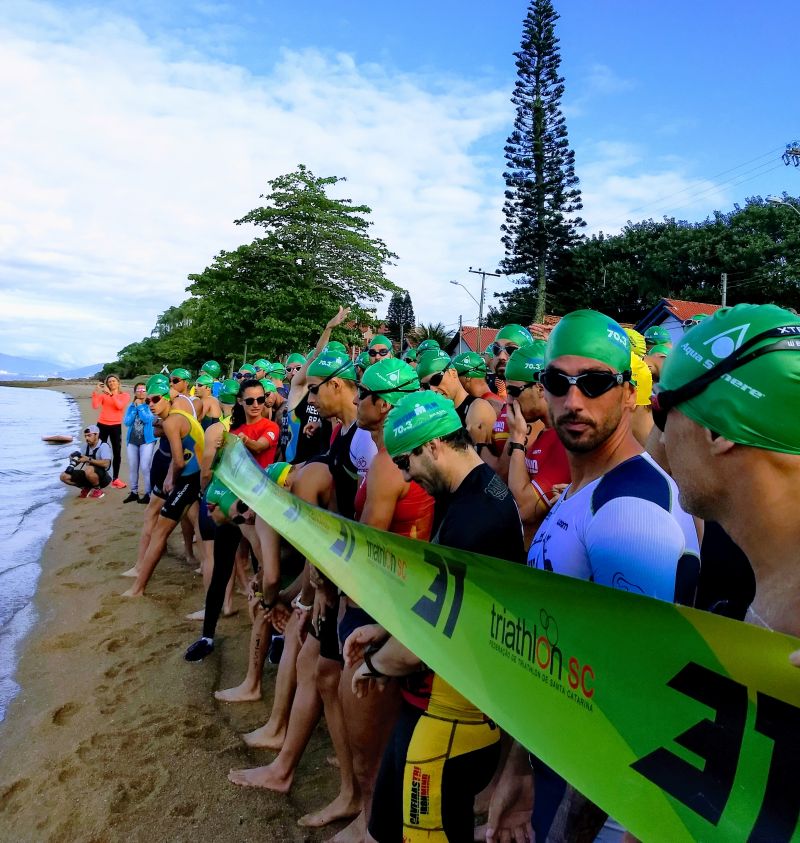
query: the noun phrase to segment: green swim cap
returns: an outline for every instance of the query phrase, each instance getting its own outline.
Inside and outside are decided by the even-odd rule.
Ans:
[[[462,424],[452,401],[435,392],[420,392],[405,396],[396,404],[387,416],[384,427],[384,443],[391,458],[408,453],[433,439],[445,436],[461,428]]]
[[[485,352],[484,350],[484,355],[493,356],[493,348],[492,350],[493,343],[490,342],[486,347]]]
[[[218,362],[213,360],[209,360],[201,366],[201,372],[205,372],[213,378],[219,377],[221,373],[221,367]]]
[[[273,393],[277,392],[277,388],[275,384],[269,379],[265,378],[258,381],[264,388],[266,394]]]
[[[667,329],[658,325],[653,325],[644,332],[645,341],[647,345],[657,345],[667,343],[671,343],[671,335]]]
[[[268,371],[272,364],[267,360],[263,358],[258,358],[253,364],[253,366],[256,371],[259,370]]]
[[[693,327],[709,317],[709,314],[696,314],[684,320],[683,326],[685,330],[687,330],[692,327]]]
[[[647,364],[637,354],[631,353],[631,383],[635,386],[636,392],[636,406],[650,406],[653,387],[653,376]]]
[[[357,380],[355,368],[347,353],[335,350],[331,351],[327,346],[319,356],[315,358],[309,366],[307,372],[307,376],[327,379],[335,377],[353,381]]]
[[[680,344],[668,357],[661,372],[660,391],[678,389],[730,355],[753,337],[769,329],[786,328],[784,332],[756,343],[746,354],[782,341],[790,347],[761,355],[715,380],[699,395],[677,405],[677,409],[700,425],[711,430],[736,443],[791,454],[800,454],[800,427],[797,422],[800,417],[800,317],[778,306],[741,304],[731,308],[722,308],[685,333]]]
[[[647,356],[655,354],[662,354],[666,356],[669,355],[672,350],[671,346],[663,344],[659,344],[652,347],[648,352]]]
[[[418,358],[417,375],[420,380],[429,376],[434,373],[442,371],[452,363],[450,356],[443,350],[437,348],[425,352]]]
[[[534,340],[533,342],[522,346],[511,354],[506,365],[505,376],[505,381],[519,381],[525,383],[535,383],[539,381],[540,373],[545,369],[545,355],[547,344],[544,340]]]
[[[188,382],[191,380],[191,376],[190,372],[186,369],[182,367],[178,367],[170,373],[170,378],[179,378]]]
[[[292,468],[292,464],[288,462],[274,462],[266,468],[265,472],[268,478],[283,488],[287,477]]]
[[[630,342],[632,351],[640,357],[643,357],[647,351],[645,337],[640,333],[634,329],[630,328],[624,328]]]
[[[147,379],[146,390],[147,395],[159,395],[168,396],[170,389],[170,383],[168,377],[162,374],[156,374]]]
[[[468,378],[485,378],[487,372],[486,363],[482,355],[470,351],[457,355],[452,358],[453,367],[460,376],[464,376]]]
[[[286,363],[288,365],[300,364],[301,366],[305,364],[306,358],[302,354],[298,353],[293,353],[288,356]]]
[[[231,378],[223,381],[221,385],[221,390],[217,398],[220,403],[231,405],[236,403],[239,390],[239,381]]]
[[[238,499],[237,495],[233,492],[215,476],[213,477],[206,490],[205,497],[207,504],[219,506],[222,511],[229,518]]]
[[[210,387],[214,384],[214,379],[210,375],[202,374],[196,378],[195,383],[197,386],[201,386]]]
[[[286,376],[286,370],[284,365],[279,362],[272,363],[268,371],[268,377],[279,378],[284,379]]]
[[[354,365],[364,370],[370,366],[371,360],[367,351],[363,351],[356,357]]]
[[[605,315],[593,310],[584,309],[569,313],[560,320],[551,333],[547,344],[546,365],[561,356],[573,355],[589,358],[608,365],[616,372],[624,372],[630,370],[630,341],[622,328],[616,321]]]
[[[440,346],[437,340],[431,339],[426,339],[420,343],[417,347],[417,351],[418,357],[427,351],[434,350],[438,350]]]
[[[251,375],[255,376],[256,370],[254,366],[250,364],[246,363],[239,368],[239,372],[245,372]]]
[[[404,395],[418,391],[420,387],[418,374],[408,363],[394,358],[387,358],[374,364],[367,369],[362,377],[361,387],[377,393],[390,404],[396,405]]]
[[[370,342],[368,348],[372,348],[376,345],[382,345],[387,347],[391,352],[393,348],[392,342],[385,336],[381,334],[377,334]]]
[[[528,329],[521,325],[517,324],[508,324],[501,329],[496,336],[495,341],[502,340],[515,343],[520,346],[529,344],[533,342],[533,338]]]
[[[414,348],[408,348],[404,354],[402,358],[408,362],[417,361],[417,350]]]
[[[342,343],[337,341],[330,341],[323,349],[323,353],[326,351],[335,352],[339,352],[343,354],[347,354],[347,350],[346,346]]]

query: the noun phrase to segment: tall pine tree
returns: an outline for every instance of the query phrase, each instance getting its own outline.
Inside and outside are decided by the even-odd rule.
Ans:
[[[524,23],[520,50],[515,53],[518,77],[511,100],[516,107],[514,127],[505,147],[507,166],[504,210],[506,221],[502,228],[506,256],[501,265],[506,274],[523,276],[516,281],[525,289],[512,291],[505,297],[507,303],[517,309],[529,310],[535,301],[535,322],[542,322],[545,314],[548,282],[560,258],[580,238],[577,229],[586,223],[575,214],[582,208],[581,196],[574,170],[574,153],[569,147],[566,122],[560,107],[565,81],[559,74],[560,61],[559,40],[555,34],[555,24],[559,17],[550,0],[531,0]]]
[[[410,293],[406,290],[403,300],[403,315],[404,333],[407,334],[414,329],[416,324],[414,311]]]

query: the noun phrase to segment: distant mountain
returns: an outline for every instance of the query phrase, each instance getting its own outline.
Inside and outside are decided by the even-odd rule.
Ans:
[[[52,361],[38,360],[0,353],[0,380],[19,379],[46,379],[52,377],[60,377],[68,379],[90,377],[100,371],[102,364],[94,364],[77,368],[67,369]]]

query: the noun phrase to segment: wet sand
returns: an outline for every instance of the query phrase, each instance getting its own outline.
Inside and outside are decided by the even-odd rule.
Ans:
[[[42,571],[35,602],[39,617],[33,632],[23,642],[16,679],[21,688],[0,728],[0,840],[27,841],[315,841],[328,840],[344,823],[316,831],[298,828],[296,821],[302,814],[321,808],[337,794],[338,774],[324,760],[331,750],[325,727],[317,728],[288,796],[237,787],[226,781],[228,769],[268,764],[274,753],[246,748],[238,735],[267,721],[277,667],[266,666],[263,701],[228,705],[215,701],[212,691],[237,684],[245,675],[249,629],[244,597],[236,597],[237,615],[219,620],[216,651],[201,664],[188,664],[182,659],[186,647],[200,635],[200,623],[183,620],[186,614],[203,607],[202,579],[184,559],[180,530],[176,530],[143,599],[128,600],[118,597],[131,583],[118,575],[134,563],[144,506],[121,503],[130,490],[108,488],[104,500],[77,499],[71,491],[41,559]],[[85,424],[96,419],[90,403],[92,383],[36,384],[65,391],[78,400]],[[122,479],[129,479],[123,458]]]

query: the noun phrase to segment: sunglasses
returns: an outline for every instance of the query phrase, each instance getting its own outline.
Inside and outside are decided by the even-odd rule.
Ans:
[[[627,371],[623,373],[607,372],[587,372],[573,377],[554,369],[546,369],[540,376],[540,381],[548,392],[557,397],[562,397],[567,394],[571,386],[576,386],[584,396],[591,399],[599,397],[616,386],[620,386],[631,378],[631,372]]]
[[[153,405],[157,405],[163,398],[160,394],[155,396],[149,396],[145,399],[146,403]]]
[[[416,385],[416,381],[407,381],[397,386],[385,389],[371,390],[363,386],[358,386],[358,398],[360,402],[372,396],[373,399],[383,397],[386,393],[399,392],[407,394],[417,391]],[[411,387],[410,389],[406,387]]]
[[[504,352],[510,356],[513,352],[518,350],[519,346],[514,344],[503,345],[497,342],[494,342],[491,347],[494,356],[498,356],[500,353]]]
[[[448,363],[441,371],[433,374],[427,382],[421,382],[420,385],[423,390],[428,390],[432,387],[438,387],[441,383],[445,374],[451,367],[452,363]]]
[[[366,353],[372,358],[379,356],[384,357],[389,354],[389,349],[385,348],[380,349],[372,348]]]
[[[321,386],[328,382],[333,378],[339,375],[339,373],[343,371],[350,365],[351,361],[347,359],[347,361],[326,377],[318,384],[308,386],[308,391],[310,394],[317,395]]]
[[[287,373],[294,373],[299,371],[302,367],[299,365],[295,365],[291,366],[288,366],[286,369]]]
[[[183,378],[174,377],[170,379],[172,384],[175,385],[183,381]]]
[[[699,320],[689,318],[686,319],[681,322],[683,329],[687,329],[699,324]]]
[[[252,406],[254,404],[263,405],[266,401],[266,395],[255,397],[250,397],[242,399],[242,402],[248,406]]]
[[[800,325],[776,327],[755,335],[717,364],[693,380],[673,390],[661,389],[658,385],[651,398],[652,415],[655,424],[663,433],[667,416],[671,409],[699,395],[714,381],[725,377],[731,372],[768,353],[785,350],[800,351]],[[776,337],[777,341],[751,352],[747,353],[757,342]]]
[[[515,399],[519,398],[523,391],[530,388],[536,384],[533,383],[528,383],[520,387],[506,384],[506,391],[509,396]]]

